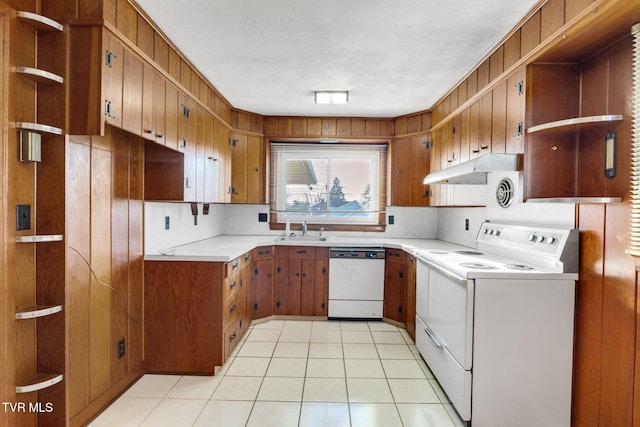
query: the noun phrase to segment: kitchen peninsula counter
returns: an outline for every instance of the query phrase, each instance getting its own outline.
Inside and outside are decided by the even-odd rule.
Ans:
[[[342,247],[379,247],[401,249],[407,252],[411,252],[415,249],[450,250],[459,249],[464,247],[440,240],[431,238],[403,238],[332,236],[328,236],[326,240],[314,239],[313,237],[297,239],[287,239],[281,240],[282,236],[268,235],[220,235],[213,237],[165,249],[157,252],[145,254],[144,261],[190,261],[213,262],[228,262],[260,246],[282,245],[287,246]]]

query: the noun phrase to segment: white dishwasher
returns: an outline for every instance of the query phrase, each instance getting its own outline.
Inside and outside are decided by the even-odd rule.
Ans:
[[[329,270],[329,298],[328,317],[334,319],[340,318],[361,319],[381,319],[383,312],[385,255],[384,248],[332,247],[330,251]]]

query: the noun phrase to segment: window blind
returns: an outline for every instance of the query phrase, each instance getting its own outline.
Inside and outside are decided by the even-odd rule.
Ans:
[[[631,32],[633,37],[632,60],[632,107],[633,111],[632,126],[631,180],[630,203],[630,236],[628,249],[628,253],[634,256],[640,256],[640,22],[632,27]]]

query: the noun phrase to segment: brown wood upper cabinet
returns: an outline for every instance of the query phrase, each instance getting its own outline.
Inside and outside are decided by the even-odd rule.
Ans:
[[[263,164],[264,160],[264,145],[261,137],[236,133],[232,136],[231,145],[231,158],[232,164],[231,168],[232,184],[231,199],[232,203],[237,203],[256,204],[265,203],[265,176]]]
[[[142,108],[142,137],[155,142],[161,145],[165,145],[166,141],[165,128],[165,123],[166,107],[165,103],[166,93],[166,83],[164,78],[150,65],[145,62],[143,75]]]
[[[123,86],[124,68],[124,49],[122,43],[112,34],[105,29],[103,32],[103,63],[102,68],[103,72],[102,81],[102,86],[104,98],[102,101],[102,117],[105,122],[117,127],[122,127]],[[101,134],[105,133],[102,127]]]
[[[426,206],[429,204],[428,191],[428,186],[424,186],[422,182],[424,178],[430,171],[430,155],[431,151],[430,134],[421,135],[393,140],[391,153],[392,157],[391,164],[391,185],[392,189],[391,200],[391,204],[395,206]]]

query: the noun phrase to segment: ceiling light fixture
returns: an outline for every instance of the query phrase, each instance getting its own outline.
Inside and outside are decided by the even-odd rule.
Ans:
[[[315,91],[315,104],[347,104],[349,95],[348,91]]]

